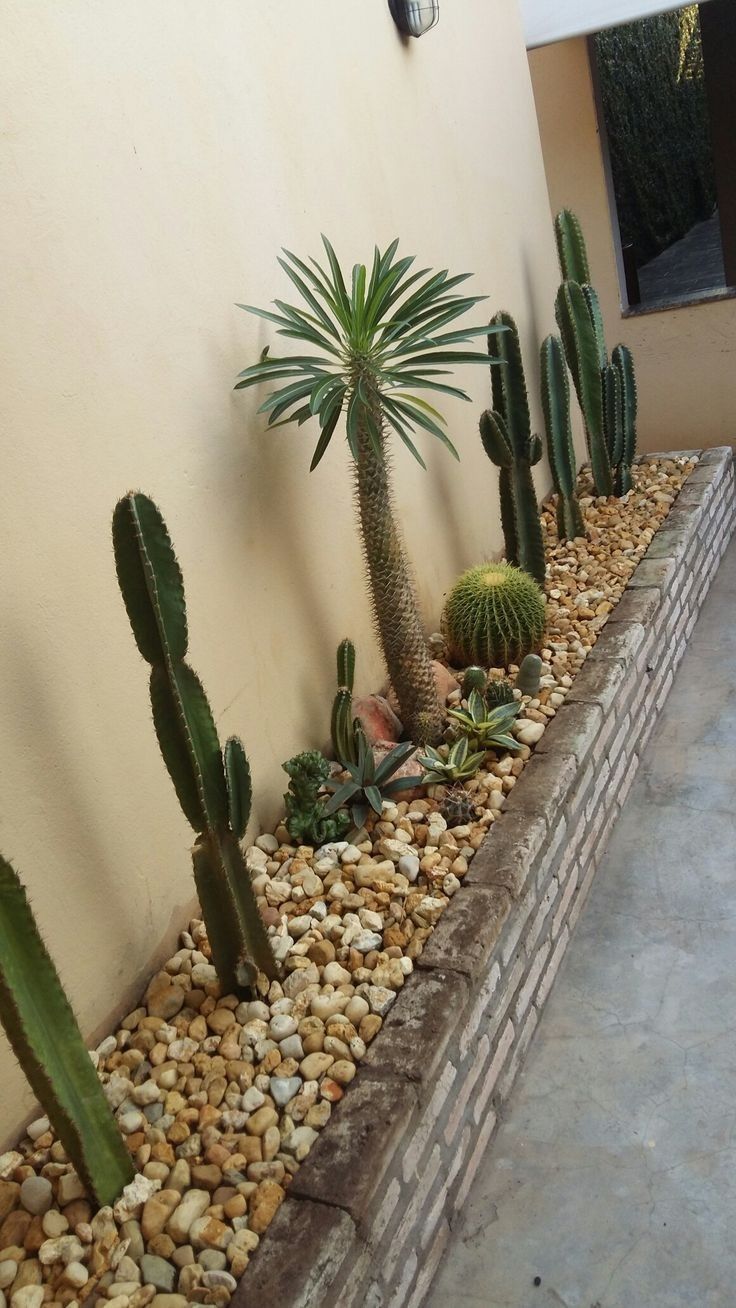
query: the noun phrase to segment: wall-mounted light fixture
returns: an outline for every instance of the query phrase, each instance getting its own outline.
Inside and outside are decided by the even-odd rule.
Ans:
[[[405,35],[419,37],[428,31],[439,22],[439,0],[389,0],[389,6],[392,17],[399,30]]]

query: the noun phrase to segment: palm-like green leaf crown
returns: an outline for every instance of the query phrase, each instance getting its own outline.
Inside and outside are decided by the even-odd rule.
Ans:
[[[442,415],[415,391],[426,390],[470,400],[465,391],[437,380],[452,373],[452,365],[474,362],[489,366],[489,353],[464,348],[477,336],[505,329],[488,325],[446,331],[447,326],[485,297],[456,295],[452,292],[471,274],[449,275],[446,270],[433,274],[429,268],[410,273],[414,257],[396,259],[397,239],[382,254],[376,247],[370,277],[364,264],[353,266],[350,292],[331,243],[323,236],[329,271],[310,258],[309,265],[287,250],[279,262],[307,306],[297,307],[275,300],[276,312],[245,305],[237,306],[277,324],[278,334],[314,346],[322,353],[274,358],[265,350],[260,362],[238,374],[236,390],[266,382],[277,385],[258,410],[269,415],[269,427],[318,417],[321,432],[309,470],[314,469],[323,457],[344,407],[346,411],[346,434],[351,453],[357,460],[359,432],[364,430],[378,453],[381,420],[391,426],[421,465],[426,466],[410,436],[417,426],[439,438],[456,458],[457,452],[446,434]]]

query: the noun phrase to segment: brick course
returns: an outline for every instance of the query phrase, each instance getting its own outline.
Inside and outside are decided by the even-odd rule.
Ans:
[[[701,605],[736,523],[733,452],[727,447],[705,452],[641,563],[535,754],[510,796],[507,815],[494,826],[472,862],[463,888],[444,914],[367,1055],[358,1078],[295,1177],[287,1199],[264,1238],[232,1301],[233,1308],[268,1302],[294,1308],[420,1308],[448,1240],[453,1213],[462,1205],[481,1159],[489,1145],[590,888],[608,838],[634,778],[642,752],[666,698]]]

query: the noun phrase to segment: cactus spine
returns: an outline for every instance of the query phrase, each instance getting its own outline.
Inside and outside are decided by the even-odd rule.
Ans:
[[[251,799],[250,771],[243,746],[235,736],[227,742],[223,756],[210,706],[199,679],[185,661],[188,645],[187,618],[182,574],[163,517],[155,504],[144,494],[130,493],[120,500],[113,515],[113,539],[118,580],[135,639],[142,657],[151,665],[150,694],[153,719],[159,746],[183,811],[198,836],[192,853],[195,880],[207,928],[213,960],[222,984],[229,990],[247,989],[253,984],[256,966],[272,979],[279,974],[239,844],[247,826]]]
[[[0,856],[0,1019],[13,1050],[30,1085],[81,1179],[100,1205],[112,1204],[135,1174],[134,1164],[122,1139],[89,1056],[72,1009],[39,932],[24,889],[12,865]]]
[[[582,512],[576,496],[576,461],[570,421],[570,399],[569,384],[561,340],[551,334],[544,341],[541,350],[542,399],[549,456],[557,498],[557,528],[559,538],[569,540],[586,534]]]
[[[334,754],[336,759],[344,764],[357,762],[357,742],[352,707],[355,666],[355,648],[352,642],[346,638],[338,646],[336,659],[337,671],[337,691],[333,704],[331,720],[331,735]]]
[[[620,378],[621,387],[622,431],[622,449],[617,471],[616,494],[625,495],[632,487],[631,470],[636,453],[636,435],[637,393],[633,361],[630,350],[624,345],[618,344],[612,352],[612,364]]]
[[[528,399],[517,326],[510,314],[501,310],[491,320],[495,331],[489,338],[489,355],[492,347],[498,357],[491,358],[491,374],[493,409],[482,414],[480,425],[481,438],[486,454],[500,469],[499,488],[507,561],[518,565],[543,586],[545,577],[545,561],[541,524],[531,468],[541,459],[542,446],[538,436],[532,435]]]

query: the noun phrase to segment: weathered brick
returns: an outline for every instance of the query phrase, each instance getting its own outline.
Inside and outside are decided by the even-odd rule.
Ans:
[[[645,628],[641,623],[620,621],[615,623],[607,623],[589,657],[589,661],[596,662],[602,659],[611,659],[620,660],[628,670],[634,662],[645,638]]]
[[[464,1119],[467,1106],[476,1083],[490,1054],[491,1044],[488,1035],[483,1035],[478,1042],[470,1066],[464,1073],[464,1082],[459,1086],[458,1093],[443,1133],[445,1141],[449,1146],[454,1139]]]
[[[676,564],[674,560],[667,558],[645,558],[640,563],[629,581],[627,589],[657,587],[664,592],[668,591],[676,572]]]
[[[258,1253],[231,1299],[232,1308],[247,1308],[251,1305],[276,1303],[289,1308],[311,1308],[324,1302],[356,1237],[355,1227],[347,1213],[327,1204],[310,1202],[287,1197],[259,1244]]]
[[[448,1061],[440,1074],[429,1101],[423,1110],[402,1158],[402,1176],[406,1182],[414,1175],[420,1163],[428,1143],[436,1129],[452,1089],[457,1079],[457,1069],[453,1063]]]
[[[409,1084],[394,1080],[383,1082],[358,1078],[350,1087],[326,1130],[321,1133],[308,1156],[294,1176],[289,1192],[295,1198],[310,1199],[344,1209],[360,1229],[366,1225],[368,1211],[375,1196],[381,1193],[387,1171],[402,1154],[409,1138],[407,1133],[416,1113],[416,1092]],[[355,1168],[356,1157],[371,1158],[371,1167]]]
[[[555,947],[544,975],[540,983],[535,1002],[538,1012],[542,1009],[546,1001],[557,973],[569,941],[570,932],[569,927],[565,924]]]
[[[501,820],[496,823],[476,854],[465,880],[465,885],[504,887],[514,899],[520,896],[528,879],[535,869],[547,842],[547,822],[543,816],[535,816],[530,819],[526,814],[510,812],[504,814]]]
[[[406,1308],[419,1308],[423,1304],[432,1281],[441,1260],[450,1237],[450,1229],[448,1221],[442,1220],[430,1248],[420,1267],[416,1282]]]
[[[521,1022],[528,1008],[544,967],[551,948],[550,940],[546,940],[538,949],[523,985],[518,995],[514,1011],[514,1018],[517,1024]]]
[[[494,961],[475,998],[469,1013],[465,1019],[458,1046],[460,1058],[464,1059],[469,1048],[475,1038],[477,1031],[499,985],[501,974],[499,963]]]
[[[488,960],[511,908],[511,897],[504,888],[469,885],[452,901],[451,910],[443,915],[428,941],[418,961],[419,969],[457,970],[469,978],[473,986],[485,972]]]
[[[664,527],[657,532],[647,551],[646,559],[672,558],[681,563],[691,542],[691,533],[689,527],[684,525],[678,526],[674,524],[670,525],[666,522]],[[618,606],[614,613],[618,611]]]
[[[487,1071],[480,1086],[475,1100],[473,1112],[473,1119],[477,1126],[485,1114],[487,1105],[494,1090],[503,1067],[515,1040],[516,1030],[513,1022],[509,1019],[503,1029]]]
[[[538,1021],[538,1012],[533,1006],[528,1012],[524,1026],[518,1037],[510,1059],[503,1068],[498,1084],[497,1099],[500,1105],[508,1098],[532,1037]]]
[[[566,702],[558,711],[535,750],[535,758],[551,753],[575,758],[579,769],[583,766],[600,732],[603,719],[602,711],[599,704]]]
[[[551,910],[559,891],[559,884],[556,878],[553,878],[541,900],[524,942],[524,947],[528,955],[532,955],[543,929],[546,920]]]
[[[436,1143],[422,1172],[414,1184],[393,1235],[385,1257],[382,1271],[385,1278],[390,1281],[400,1257],[427,1201],[439,1172],[441,1163],[441,1151],[439,1143]]]
[[[551,924],[551,938],[555,940],[563,924],[576,889],[580,872],[579,865],[576,864],[569,878],[563,894],[557,907]]]
[[[509,795],[504,823],[513,814],[520,813],[526,816],[542,817],[549,831],[555,826],[577,772],[577,765],[574,757],[557,754],[535,754],[528,763],[518,782]]]
[[[418,967],[402,989],[384,1021],[381,1031],[381,1039],[373,1042],[361,1065],[361,1074],[382,1079],[394,1077],[420,1083],[434,1083],[438,1069],[445,1059],[448,1043],[460,1022],[469,994],[467,979],[461,973],[444,969],[424,970]]]
[[[617,660],[597,659],[588,658],[577,675],[568,696],[568,703],[596,703],[601,706],[604,715],[608,715],[613,704],[619,697],[626,675],[623,663]]]
[[[454,1201],[454,1208],[457,1212],[465,1201],[496,1125],[496,1114],[490,1110],[478,1136],[478,1140],[468,1161],[464,1176]]]

